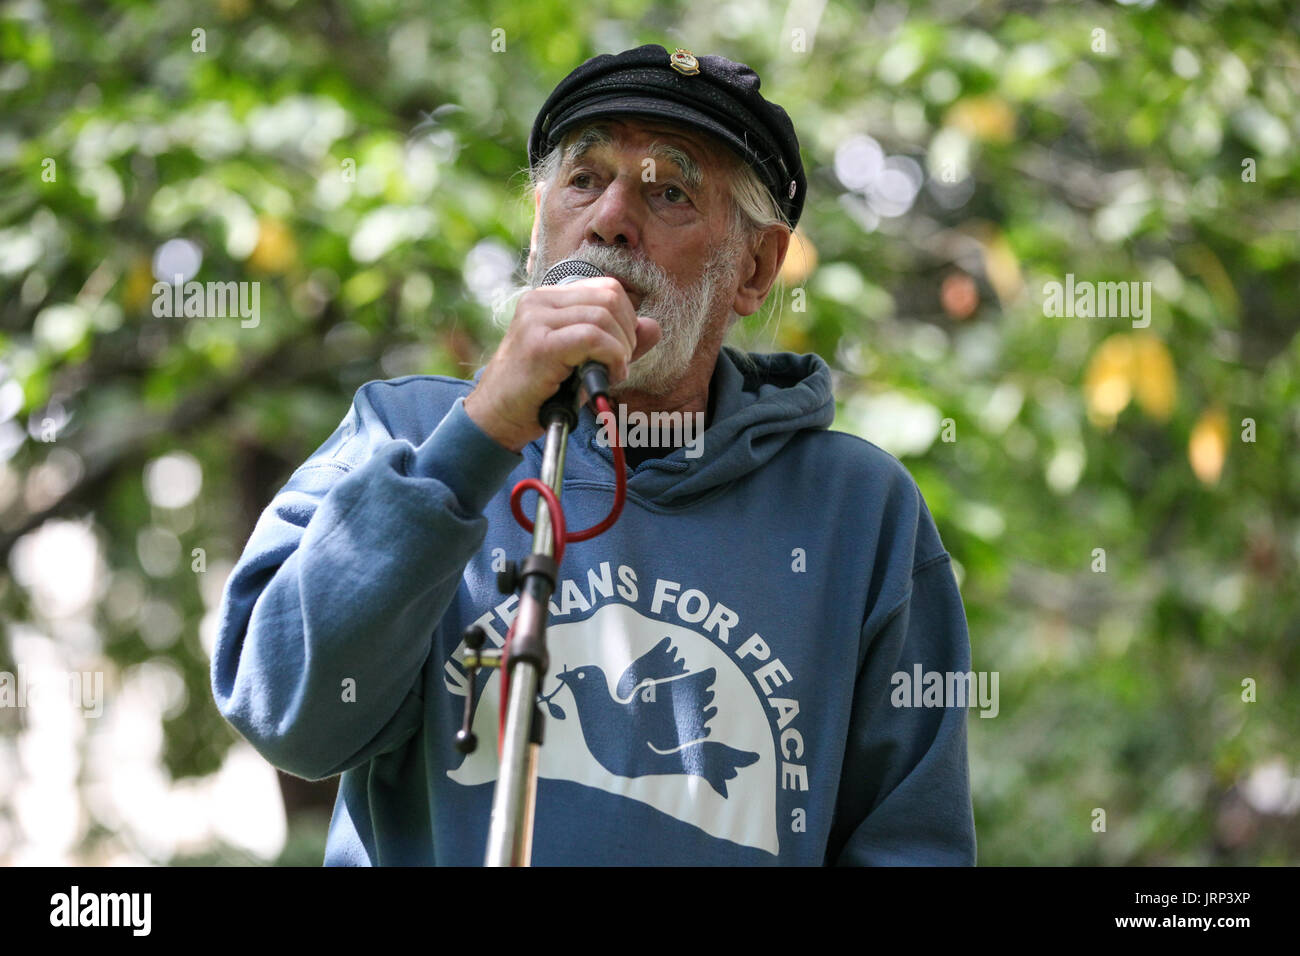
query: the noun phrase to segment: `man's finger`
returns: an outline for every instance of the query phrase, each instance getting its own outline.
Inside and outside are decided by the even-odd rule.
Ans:
[[[661,328],[655,319],[642,316],[636,316],[636,346],[633,352],[632,362],[645,354],[661,340],[662,334]]]

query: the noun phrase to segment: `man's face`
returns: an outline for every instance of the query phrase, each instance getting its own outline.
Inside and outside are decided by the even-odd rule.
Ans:
[[[742,238],[731,235],[732,207],[719,150],[725,149],[690,131],[650,121],[608,121],[597,124],[608,130],[611,142],[590,144],[580,155],[566,158],[539,202],[528,280],[536,288],[552,264],[570,257],[583,258],[623,283],[638,314],[656,319],[663,333],[659,343],[630,366],[629,377],[616,389],[666,394],[682,377],[696,354],[702,336],[716,322],[724,322],[736,292],[736,273],[743,245]]]

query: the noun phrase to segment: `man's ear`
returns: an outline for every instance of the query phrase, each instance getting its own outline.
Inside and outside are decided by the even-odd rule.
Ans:
[[[791,231],[783,225],[773,225],[763,230],[756,244],[747,252],[741,265],[740,282],[733,304],[734,311],[742,316],[752,315],[759,309],[778,275],[789,248]]]
[[[539,183],[534,189],[534,220],[530,237],[529,252],[526,267],[528,275],[532,275],[534,257],[536,253],[539,234],[539,229],[541,217],[541,204],[543,192],[543,185]]]

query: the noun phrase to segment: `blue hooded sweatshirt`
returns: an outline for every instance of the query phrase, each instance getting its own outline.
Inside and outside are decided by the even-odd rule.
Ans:
[[[533,865],[787,865],[974,864],[975,838],[968,772],[965,701],[928,692],[943,675],[970,675],[970,649],[963,607],[948,555],[915,483],[897,460],[863,439],[828,429],[834,410],[829,367],[817,355],[755,354],[758,371],[744,371],[724,347],[710,383],[713,415],[701,441],[629,469],[626,510],[611,531],[567,547],[550,609],[550,669],[541,686],[548,715],[539,765]],[[510,514],[508,494],[518,479],[540,475],[542,439],[513,454],[479,429],[462,407],[474,383],[441,376],[416,375],[362,385],[341,425],[291,477],[262,515],[225,587],[211,677],[220,713],[273,764],[307,780],[342,775],[327,842],[326,865],[482,864],[497,766],[498,671],[480,673],[474,715],[478,752],[464,757],[453,747],[467,691],[462,633],[475,622],[500,646],[519,603],[497,591],[495,571],[530,551],[531,540]],[[587,528],[608,514],[614,490],[613,455],[586,407],[568,446],[562,500],[569,529]]]

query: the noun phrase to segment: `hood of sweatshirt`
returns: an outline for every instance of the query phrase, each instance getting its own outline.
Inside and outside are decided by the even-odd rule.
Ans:
[[[722,347],[709,385],[714,414],[696,447],[678,447],[662,458],[652,458],[629,470],[628,493],[658,506],[683,507],[759,468],[777,454],[803,429],[825,429],[834,419],[835,409],[828,364],[817,354],[773,353],[749,353],[757,368],[753,372],[740,369],[733,357],[733,349]],[[601,441],[601,428],[590,408],[584,405],[566,454],[565,482],[580,480],[613,484],[613,451]],[[539,439],[525,447],[523,454],[539,468],[545,439]]]

